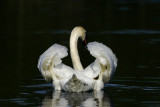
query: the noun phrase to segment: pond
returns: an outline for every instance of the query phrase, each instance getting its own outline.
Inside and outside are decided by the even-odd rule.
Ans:
[[[127,1],[129,0],[102,0],[98,1],[94,0],[92,2],[83,0],[57,1],[59,0],[17,0],[14,2],[10,0],[6,0],[5,5],[1,7],[4,12],[1,13],[2,17],[0,28],[1,32],[0,37],[1,58],[0,87],[0,107],[7,107],[30,106],[49,107],[49,106],[56,107],[110,107],[114,106],[123,107],[127,106],[146,107],[160,107],[160,35],[160,16],[159,12],[160,8],[160,2],[157,0],[149,0],[145,1],[133,0]],[[53,88],[51,83],[44,80],[37,68],[38,59],[41,54],[54,43],[57,43],[66,46],[69,50],[69,39],[71,30],[76,26],[83,26],[86,30],[87,38],[88,42],[96,41],[104,44],[111,48],[118,58],[118,66],[112,80],[109,84],[105,84],[104,90],[97,92],[93,91],[81,93],[75,93],[55,91]],[[82,47],[79,42],[79,51],[81,60],[84,67],[86,67],[95,60],[94,59],[87,50]],[[64,64],[72,67],[70,55],[63,59]]]

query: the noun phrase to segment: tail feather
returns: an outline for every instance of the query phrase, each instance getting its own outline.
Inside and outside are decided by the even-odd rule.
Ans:
[[[65,86],[65,90],[69,91],[70,92],[80,92],[88,90],[88,88],[87,84],[85,84],[77,78],[75,74],[74,74],[71,79],[67,82]]]

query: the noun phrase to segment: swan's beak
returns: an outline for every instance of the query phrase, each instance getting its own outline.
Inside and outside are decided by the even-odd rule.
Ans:
[[[87,47],[87,40],[85,38],[82,42],[82,44],[86,49]]]
[[[86,39],[84,40],[85,42],[85,44],[87,44]]]

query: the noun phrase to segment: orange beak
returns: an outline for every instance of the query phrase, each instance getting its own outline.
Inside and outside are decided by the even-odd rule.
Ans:
[[[87,44],[86,38],[85,40],[85,44]]]

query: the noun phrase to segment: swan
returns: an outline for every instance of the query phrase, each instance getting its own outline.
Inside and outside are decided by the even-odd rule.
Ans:
[[[37,65],[39,70],[43,76],[47,81],[52,80],[54,89],[57,90],[62,90],[72,92],[82,92],[92,90],[98,91],[104,88],[104,83],[108,83],[111,79],[112,78],[117,66],[117,59],[115,55],[110,48],[101,43],[97,42],[91,42],[87,44],[87,48],[92,56],[95,57],[95,61],[89,65],[89,66],[84,69],[81,63],[78,52],[77,45],[78,38],[80,38],[84,41],[86,42],[86,32],[84,28],[80,26],[77,26],[72,30],[70,38],[70,51],[73,67],[73,68],[70,67],[62,63],[62,58],[66,57],[68,55],[67,48],[64,46],[57,44],[53,45],[49,48],[40,56],[38,61],[38,65]]]

